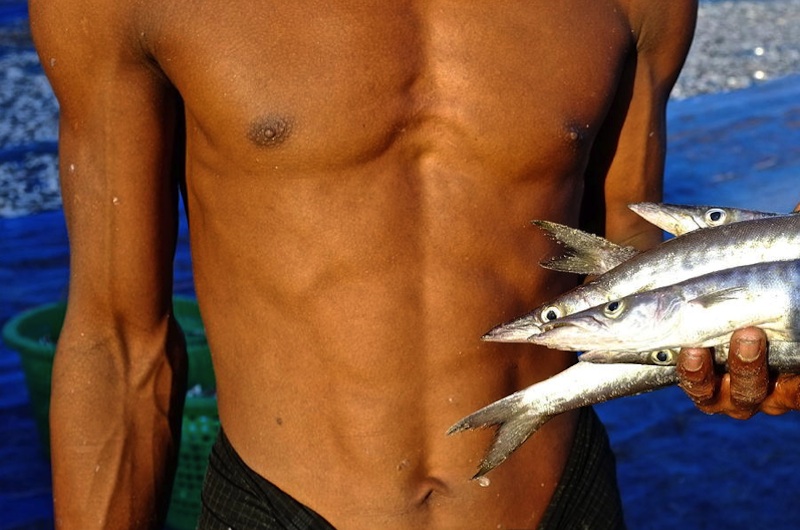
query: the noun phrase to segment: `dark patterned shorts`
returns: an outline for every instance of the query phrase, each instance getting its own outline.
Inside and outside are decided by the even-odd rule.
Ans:
[[[616,475],[616,463],[605,428],[591,407],[581,409],[573,444],[561,478],[547,510],[539,526],[539,530],[571,530],[578,529],[601,530],[625,530],[625,525]]]
[[[199,530],[333,530],[332,526],[323,517],[297,501],[248,467],[236,453],[221,430],[212,450],[202,492],[202,511],[198,524]],[[585,408],[581,412],[570,456],[550,504],[539,526],[539,530],[572,530],[576,529],[605,530],[619,530],[625,528],[616,477],[615,461],[605,429],[591,408]]]
[[[202,509],[197,528],[204,530],[335,530],[323,517],[294,499],[279,488],[259,475],[244,463],[230,444],[221,428],[219,434],[212,449],[202,491]]]

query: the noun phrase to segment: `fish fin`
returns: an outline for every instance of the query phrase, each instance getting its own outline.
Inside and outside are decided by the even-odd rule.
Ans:
[[[548,221],[532,221],[533,224],[541,229],[553,240],[566,248],[566,254],[540,262],[542,267],[561,272],[594,275],[600,275],[610,270],[639,253],[635,248],[618,245],[598,236],[571,227]]]
[[[708,307],[722,302],[741,299],[741,294],[747,291],[749,289],[739,286],[741,287],[732,287],[705,294],[691,300],[690,303],[701,305],[703,307]]]
[[[473,479],[479,478],[500,464],[523,443],[527,440],[529,436],[553,416],[533,413],[523,403],[524,391],[520,391],[497,401],[483,408],[464,418],[452,426],[446,433],[450,435],[466,430],[495,426],[499,426],[491,446],[482,460],[478,470]]]

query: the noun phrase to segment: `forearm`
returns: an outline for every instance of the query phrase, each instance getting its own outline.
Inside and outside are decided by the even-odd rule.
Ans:
[[[103,339],[89,337],[66,327],[54,365],[51,407],[51,438],[55,513],[57,528],[161,528],[165,516],[177,459],[182,409],[186,383],[186,360],[184,342],[176,325],[165,323],[164,332],[144,340],[128,336],[124,342],[116,332]]]

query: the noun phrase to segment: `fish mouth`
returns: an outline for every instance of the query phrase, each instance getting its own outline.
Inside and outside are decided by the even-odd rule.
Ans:
[[[607,334],[602,323],[589,316],[582,316],[577,318],[567,317],[550,322],[542,326],[542,333],[528,337],[528,342],[539,345],[561,350],[583,351],[587,349],[585,337],[594,337]]]
[[[534,317],[529,315],[495,327],[481,337],[481,340],[488,342],[525,343],[530,342],[530,338],[538,335],[542,333],[542,329],[538,323],[534,320]]]
[[[675,231],[678,230],[681,224],[679,220],[676,216],[679,211],[675,206],[664,203],[663,204],[642,202],[638,203],[629,204],[628,208],[649,222],[674,235]],[[703,227],[693,219],[691,219],[693,227],[698,229]],[[663,226],[667,223],[665,218],[669,218],[669,226]]]
[[[568,316],[544,324],[540,327],[541,331],[540,334],[558,330],[566,330],[573,329],[581,331],[595,331],[599,328],[604,327],[600,321],[592,317],[579,317],[575,318]]]

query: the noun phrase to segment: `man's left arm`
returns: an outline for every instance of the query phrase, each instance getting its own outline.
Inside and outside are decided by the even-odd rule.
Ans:
[[[640,201],[660,202],[662,198],[663,171],[666,152],[666,105],[689,48],[696,20],[697,2],[692,0],[659,3],[632,1],[624,2],[635,43],[630,59],[620,78],[618,94],[595,144],[586,177],[586,197],[581,220],[583,228],[602,234],[610,240],[644,250],[661,242],[661,231],[628,210],[627,204]],[[708,413],[724,413],[736,418],[747,418],[759,411],[776,414],[800,408],[800,376],[784,375],[770,378],[767,362],[767,345],[765,333],[755,327],[736,331],[732,339],[727,374],[716,374],[711,350],[698,348],[684,349],[679,356],[678,367],[682,387],[699,408]]]
[[[619,78],[617,93],[595,142],[586,174],[586,198],[582,211],[581,227],[621,244],[630,245],[642,250],[655,246],[663,240],[661,230],[628,209],[628,204],[636,202],[660,202],[662,198],[664,164],[666,152],[666,105],[689,50],[695,27],[697,8],[696,0],[657,3],[635,0],[623,1],[622,6],[630,23],[631,40],[629,56]]]

